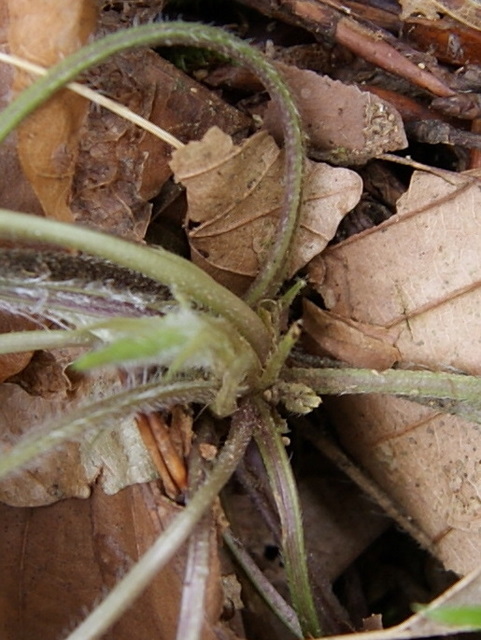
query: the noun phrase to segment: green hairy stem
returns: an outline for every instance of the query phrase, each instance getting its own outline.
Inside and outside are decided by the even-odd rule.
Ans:
[[[4,139],[26,116],[55,92],[87,69],[101,62],[111,55],[133,47],[155,45],[184,45],[208,48],[229,57],[250,69],[263,83],[278,106],[285,137],[286,161],[286,174],[284,204],[274,239],[260,272],[247,293],[246,300],[252,305],[264,297],[274,295],[282,283],[288,262],[288,257],[294,235],[298,225],[300,198],[303,175],[303,137],[298,113],[290,91],[277,70],[254,48],[232,35],[218,28],[198,24],[178,22],[149,24],[115,33],[82,48],[59,63],[44,77],[27,89],[3,111],[0,126],[0,142]]]

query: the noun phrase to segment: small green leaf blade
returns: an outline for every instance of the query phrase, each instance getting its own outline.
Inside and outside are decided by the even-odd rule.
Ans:
[[[140,362],[143,360],[152,360],[162,349],[172,349],[181,346],[185,336],[179,334],[179,332],[165,330],[162,334],[123,338],[119,339],[108,345],[97,350],[86,354],[78,358],[73,365],[77,371],[84,371],[109,364],[118,365],[126,364],[130,362]]]
[[[430,610],[420,606],[416,607],[417,610],[430,619],[436,622],[450,626],[469,628],[473,630],[481,629],[481,603],[480,605],[453,607],[441,607]]]

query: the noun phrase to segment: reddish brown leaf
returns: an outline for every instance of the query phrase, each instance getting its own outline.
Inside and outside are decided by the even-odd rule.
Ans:
[[[64,636],[80,622],[148,548],[181,508],[161,496],[155,487],[130,487],[114,496],[106,496],[98,487],[89,500],[66,500],[42,509],[18,509],[0,504],[0,573],[0,616],[2,620],[2,637],[6,640],[34,639],[51,640]],[[121,640],[132,638],[139,640],[174,640],[184,577],[184,548],[158,575],[152,584],[113,628],[103,636],[107,640]],[[213,626],[217,624],[222,604],[216,538],[214,533],[210,543],[213,553],[209,576],[211,600],[206,609],[205,629],[201,640],[214,640]]]

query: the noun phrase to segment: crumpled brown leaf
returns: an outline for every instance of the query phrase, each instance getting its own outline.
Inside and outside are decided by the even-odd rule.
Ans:
[[[77,155],[80,128],[88,110],[88,101],[65,89],[58,93],[20,125],[18,129],[18,152],[22,167],[41,203],[46,216],[65,221],[74,221],[69,205],[70,187]],[[95,28],[96,14],[95,4],[90,0],[75,0],[60,4],[55,0],[42,0],[32,3],[27,0],[10,0],[9,5],[9,26],[8,41],[11,52],[45,67],[51,66],[86,43]],[[32,83],[27,73],[19,71],[15,73],[14,90],[19,91]]]
[[[189,236],[193,261],[237,294],[242,294],[258,271],[275,229],[282,202],[284,165],[282,153],[268,134],[262,131],[236,147],[228,136],[214,126],[201,141],[189,143],[185,148],[176,151],[170,164],[178,181],[187,187]],[[341,218],[355,206],[361,195],[362,182],[358,175],[347,169],[330,167],[321,163],[308,162],[305,176],[300,227],[291,252],[288,273],[291,276],[322,251],[333,236]]]
[[[312,71],[277,63],[277,65],[296,97],[296,101],[310,145],[315,149],[315,157],[335,164],[348,165],[363,164],[382,153],[405,148],[407,141],[401,116],[391,104],[368,92],[364,92],[354,85],[347,85]],[[266,127],[278,140],[282,139],[281,127],[276,105],[271,102],[265,115],[264,122]]]
[[[324,255],[325,280],[318,287],[328,308],[348,322],[375,324],[397,334],[389,343],[399,351],[399,361],[405,365],[458,370],[477,375],[481,373],[481,342],[479,338],[479,315],[481,288],[481,237],[479,233],[478,211],[481,205],[481,182],[472,177],[446,173],[446,179],[426,173],[415,173],[408,191],[399,201],[398,214],[379,226],[361,233],[336,246],[327,249]],[[405,400],[380,396],[360,397],[351,396],[328,401],[345,446],[431,539],[446,567],[463,575],[478,566],[481,547],[481,512],[479,458],[480,437],[478,425]],[[350,355],[344,345],[343,357],[349,361],[359,345],[354,344]],[[314,338],[322,345],[322,336],[318,333]],[[317,258],[311,266],[313,272],[317,267]]]
[[[133,483],[148,481],[156,477],[156,472],[139,434],[136,423],[132,417],[127,417],[113,429],[106,429],[85,435],[80,442],[68,442],[42,455],[23,469],[2,479],[0,483],[0,501],[13,506],[22,507],[41,506],[71,497],[86,498],[90,495],[92,485],[97,482],[107,494],[112,494]],[[46,397],[31,395],[17,384],[5,383],[0,386],[0,438],[3,446],[14,445],[24,436],[62,411],[69,411],[67,388],[60,389]],[[102,374],[90,381],[83,393],[98,397],[112,391],[119,383],[106,374]]]

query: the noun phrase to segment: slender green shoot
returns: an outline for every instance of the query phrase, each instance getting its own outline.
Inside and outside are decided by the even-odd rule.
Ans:
[[[292,602],[299,619],[302,631],[305,637],[318,637],[323,634],[318,618],[311,589],[306,558],[301,509],[294,478],[279,428],[278,422],[274,419],[271,408],[258,398],[256,404],[259,420],[255,435],[255,439],[265,465],[281,521],[282,546],[283,558]]]

